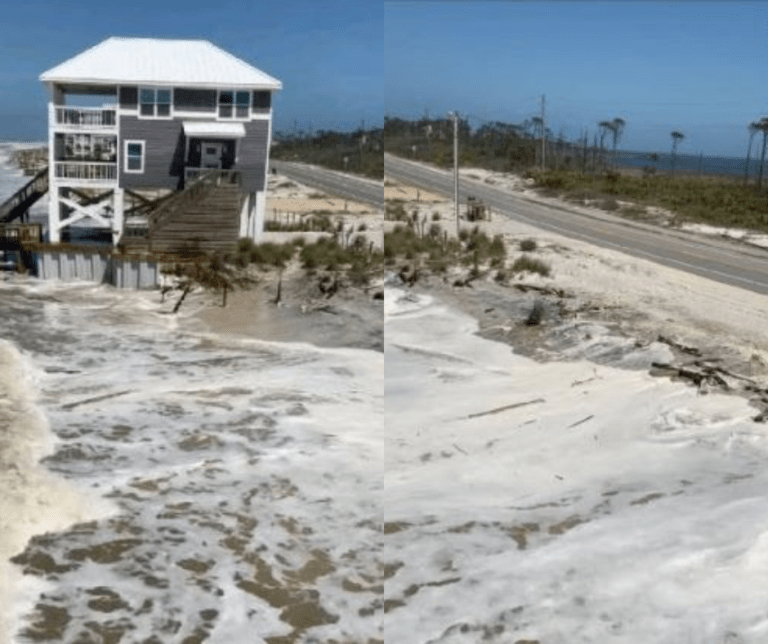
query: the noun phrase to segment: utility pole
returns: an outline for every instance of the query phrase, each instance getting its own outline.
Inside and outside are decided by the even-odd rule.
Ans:
[[[542,170],[545,170],[545,152],[546,148],[545,143],[545,134],[546,130],[545,119],[545,96],[546,95],[542,94],[541,101],[541,111],[542,131],[541,150],[542,166]]]
[[[458,168],[459,164],[458,157],[458,112],[452,112],[448,115],[453,118],[454,128],[454,194],[455,210],[456,224],[457,240],[460,232],[459,207],[459,177]]]

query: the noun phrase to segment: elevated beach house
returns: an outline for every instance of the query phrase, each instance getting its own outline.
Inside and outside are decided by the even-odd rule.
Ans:
[[[49,241],[58,243],[68,227],[83,221],[111,233],[114,243],[146,245],[149,249],[165,251],[195,245],[208,251],[233,245],[239,237],[258,238],[263,227],[272,117],[272,94],[281,89],[281,82],[207,41],[112,37],[47,71],[39,77],[49,91]]]

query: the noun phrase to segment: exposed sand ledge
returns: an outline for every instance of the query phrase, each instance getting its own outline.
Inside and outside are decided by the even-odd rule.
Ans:
[[[336,347],[357,348],[383,351],[384,324],[382,299],[373,296],[382,292],[381,281],[373,281],[368,287],[353,286],[340,274],[341,286],[332,296],[324,295],[318,285],[321,273],[311,276],[294,265],[283,274],[279,304],[275,303],[278,286],[278,272],[273,270],[262,274],[261,281],[251,288],[228,292],[226,307],[222,305],[222,293],[198,291],[189,297],[180,310],[185,324],[196,330],[268,341],[289,342],[301,342],[327,348]]]

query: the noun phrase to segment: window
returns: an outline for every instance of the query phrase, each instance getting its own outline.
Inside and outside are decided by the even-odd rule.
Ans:
[[[219,93],[218,104],[218,116],[222,119],[248,119],[250,110],[250,92],[246,91],[221,90]]]
[[[125,164],[124,169],[126,173],[144,173],[145,142],[144,141],[125,141]]]
[[[171,118],[171,113],[172,93],[171,89],[165,88],[142,88],[139,93],[139,113],[141,117],[148,118]]]

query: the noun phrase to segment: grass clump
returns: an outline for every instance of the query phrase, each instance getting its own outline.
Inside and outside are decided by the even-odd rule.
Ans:
[[[537,250],[537,242],[533,239],[528,238],[520,241],[519,246],[521,251],[526,252],[532,252]]]
[[[384,234],[384,255],[386,263],[391,265],[403,260],[426,266],[436,272],[446,272],[450,265],[472,266],[470,277],[474,279],[482,273],[481,267],[488,265],[494,268],[503,266],[506,255],[506,249],[502,236],[498,235],[491,238],[477,227],[460,230],[459,239],[448,237],[438,224],[433,223],[428,226],[419,226],[412,219],[409,225],[398,225],[391,231]]]
[[[365,237],[358,234],[349,246],[342,246],[333,238],[322,238],[311,244],[305,244],[301,250],[299,257],[304,269],[322,269],[334,271],[344,269],[348,269],[358,273],[373,271],[380,266],[383,258],[381,253],[370,248]]]
[[[533,258],[527,255],[522,255],[514,261],[511,267],[512,273],[518,273],[525,272],[536,273],[544,277],[548,277],[550,274],[550,267],[545,263],[537,258]]]
[[[404,221],[408,219],[408,215],[403,202],[399,200],[394,201],[388,200],[385,207],[385,220],[394,221]]]
[[[239,240],[235,257],[235,263],[243,267],[249,264],[257,264],[265,266],[269,266],[282,267],[291,260],[295,253],[296,247],[292,242],[281,244],[270,242],[256,244],[250,239],[244,238]]]

